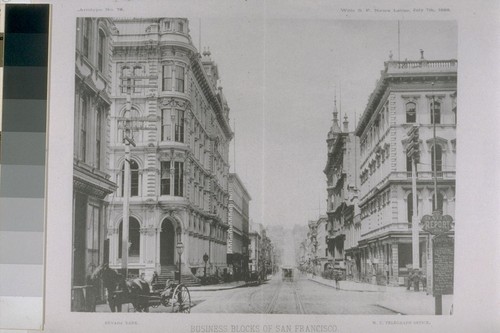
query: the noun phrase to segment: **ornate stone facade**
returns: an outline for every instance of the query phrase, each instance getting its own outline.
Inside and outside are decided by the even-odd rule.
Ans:
[[[353,132],[349,132],[347,115],[343,124],[343,130],[339,127],[338,114],[335,97],[334,103],[333,122],[327,137],[328,154],[327,163],[324,172],[327,178],[328,251],[328,260],[337,271],[342,271],[348,279],[359,276],[355,262],[360,231],[360,224],[356,219],[359,215],[358,199],[359,183],[359,141]]]
[[[109,149],[109,126],[111,102],[110,94],[111,70],[111,35],[114,30],[114,25],[110,20],[102,18],[79,18],[76,23],[77,27],[75,61],[74,155],[73,166],[73,236],[72,289],[76,290],[87,285],[87,280],[97,266],[107,260],[105,248],[107,209],[106,196],[114,192],[116,187],[107,168]]]
[[[129,269],[149,278],[156,270],[163,276],[174,270],[179,259],[175,249],[176,243],[181,240],[185,247],[182,256],[183,274],[203,274],[203,256],[206,252],[209,256],[207,273],[221,272],[226,266],[226,242],[228,226],[228,203],[229,143],[233,135],[229,125],[229,108],[218,82],[218,70],[208,51],[201,56],[193,45],[189,33],[189,20],[181,18],[160,18],[156,19],[118,19],[114,21],[118,32],[114,33],[112,75],[111,146],[110,167],[113,179],[118,185],[118,190],[109,198],[110,218],[108,223],[110,243],[110,266],[120,268],[120,229],[123,207],[122,189],[123,185],[124,146],[122,142],[124,121],[131,121],[135,147],[131,147],[131,164],[130,230]],[[128,94],[131,101],[130,112],[126,104]]]
[[[438,192],[435,207],[454,217],[455,205],[456,114],[457,68],[457,60],[445,60],[431,61],[424,59],[422,53],[422,59],[415,61],[387,61],[366,108],[356,129],[356,134],[360,139],[360,182],[361,238],[359,242],[361,273],[363,279],[373,283],[398,285],[403,284],[408,273],[408,267],[412,264],[411,225],[412,207],[411,160],[406,157],[407,135],[409,128],[418,124],[420,141],[420,161],[417,167],[417,193],[418,221],[424,215],[432,213],[434,197],[433,167],[436,163]],[[427,233],[420,231],[420,267],[427,276],[429,288],[431,284],[432,252],[428,241],[429,237]],[[436,148],[436,160],[431,156]],[[436,131],[436,140],[433,135],[434,126]],[[433,119],[432,109],[436,111]]]

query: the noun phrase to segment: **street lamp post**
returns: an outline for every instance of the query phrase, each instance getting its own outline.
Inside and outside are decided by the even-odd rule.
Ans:
[[[184,250],[184,245],[181,240],[181,230],[179,226],[177,229],[177,243],[176,247],[178,256],[179,270],[178,269],[179,273],[178,283],[181,284],[181,257]]]
[[[207,264],[209,257],[207,253],[206,252],[203,256],[203,260],[205,264],[204,269],[204,276],[206,279],[206,274]]]

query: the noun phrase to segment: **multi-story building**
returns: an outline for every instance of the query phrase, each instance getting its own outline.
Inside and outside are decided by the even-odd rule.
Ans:
[[[317,227],[316,228],[317,235],[316,236],[317,241],[316,252],[316,264],[318,268],[318,273],[322,272],[326,269],[329,264],[328,257],[329,253],[328,252],[328,242],[327,244],[328,236],[328,218],[325,214],[324,216],[320,216],[316,222]]]
[[[250,243],[249,234],[249,203],[251,198],[243,183],[236,173],[229,173],[229,207],[228,218],[229,226],[227,238],[227,263],[232,273],[234,279],[241,279],[245,278],[248,272],[248,265],[249,259],[248,252]]]
[[[328,248],[327,241],[328,229],[327,216],[321,216],[316,220],[312,220],[308,221],[308,225],[309,229],[307,235],[307,239],[306,250],[309,270],[317,274],[321,274],[328,263]]]
[[[101,18],[77,18],[75,65],[74,156],[73,163],[73,235],[72,285],[73,293],[82,294],[82,291],[88,283],[88,279],[97,266],[108,260],[106,236],[107,204],[105,198],[116,190],[116,186],[107,167],[109,151],[109,131],[111,100],[111,37],[115,30],[114,24],[109,19]],[[83,310],[74,308],[78,305],[72,303],[73,310]],[[73,300],[79,298],[74,294]],[[97,296],[102,297],[102,291]]]
[[[276,260],[275,252],[275,248],[271,240],[267,235],[267,230],[263,229],[261,234],[262,240],[261,244],[260,261],[264,269],[264,275],[271,274],[275,271],[275,258]]]
[[[359,183],[359,140],[353,132],[349,132],[349,125],[346,115],[342,131],[338,122],[338,114],[335,97],[334,103],[333,122],[327,137],[328,155],[327,163],[324,172],[327,178],[327,205],[328,227],[328,258],[332,263],[335,269],[345,271],[347,278],[353,278],[359,276],[359,259],[358,244],[361,226],[359,219],[354,218],[359,215],[358,199]]]
[[[293,241],[293,245],[295,252],[295,264],[299,267],[303,267],[305,260],[305,247],[303,243],[304,241],[304,236],[307,234],[308,226],[304,224],[295,224],[292,229]]]
[[[263,266],[260,260],[262,243],[262,232],[263,228],[262,224],[250,222],[249,234],[249,238],[250,242],[248,256],[249,254],[249,258],[248,262],[250,271],[263,271]]]
[[[416,125],[419,129],[419,138],[420,161],[417,167],[417,213],[419,222],[423,215],[431,214],[434,209],[440,209],[445,214],[454,216],[455,206],[456,111],[457,67],[457,60],[442,60],[432,61],[424,59],[422,51],[421,59],[416,61],[387,61],[356,129],[356,134],[360,139],[360,180],[361,238],[359,242],[361,254],[361,274],[365,280],[377,283],[402,284],[412,264],[412,248],[411,227],[413,210],[412,199],[411,168],[411,158],[406,157],[407,135],[409,128]],[[432,255],[427,233],[420,231],[419,252],[419,265],[427,276],[430,284]],[[437,195],[435,196],[433,176],[434,166],[437,171]]]
[[[229,143],[233,135],[229,125],[229,107],[218,84],[219,77],[218,68],[207,50],[201,55],[193,45],[189,32],[189,21],[184,18],[158,18],[138,19],[118,18],[114,20],[117,30],[113,33],[111,97],[110,159],[109,164],[113,179],[118,185],[117,191],[109,198],[110,214],[108,225],[108,236],[110,240],[110,268],[120,268],[122,255],[122,225],[124,196],[124,163],[130,164],[129,237],[128,269],[131,274],[145,274],[146,280],[157,270],[161,279],[172,278],[181,258],[183,280],[192,278],[192,274],[202,275],[205,264],[202,256],[208,255],[208,273],[221,272],[226,266],[226,244],[228,225],[228,205]],[[130,124],[132,140],[130,159],[125,162],[124,126]],[[181,242],[185,246],[180,258],[175,245]]]

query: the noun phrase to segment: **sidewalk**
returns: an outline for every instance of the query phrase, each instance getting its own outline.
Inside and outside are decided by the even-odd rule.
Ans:
[[[232,281],[234,282],[223,283],[211,285],[191,286],[189,287],[188,288],[190,292],[203,291],[210,291],[227,290],[242,287],[247,285],[248,284],[244,281]]]
[[[345,291],[368,292],[377,292],[381,294],[376,302],[376,305],[398,313],[404,315],[435,315],[435,298],[431,295],[427,295],[425,291],[414,292],[413,290],[408,291],[405,287],[400,287],[382,286],[365,283],[350,281],[339,281],[339,289]],[[443,315],[449,315],[453,302],[453,295],[444,295],[442,298],[442,311]],[[309,280],[334,288],[335,288],[335,281],[325,279],[318,276],[307,275]]]

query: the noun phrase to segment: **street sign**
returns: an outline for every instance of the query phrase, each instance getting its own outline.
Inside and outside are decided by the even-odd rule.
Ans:
[[[449,215],[442,215],[442,212],[439,210],[435,210],[432,215],[424,215],[421,220],[421,225],[423,230],[428,232],[434,235],[439,235],[444,234],[448,232],[452,229],[453,225],[453,218]]]
[[[454,256],[454,238],[443,235],[441,236],[437,236],[433,238],[433,295],[436,296],[453,294]]]

